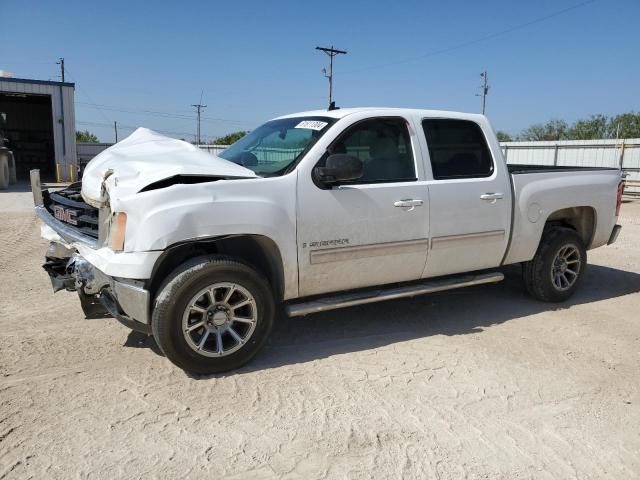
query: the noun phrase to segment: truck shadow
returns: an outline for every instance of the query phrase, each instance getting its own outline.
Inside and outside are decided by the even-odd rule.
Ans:
[[[297,318],[289,318],[282,314],[278,316],[270,339],[261,352],[247,365],[238,370],[221,375],[192,377],[198,379],[204,379],[245,373],[316,360],[339,354],[372,349],[396,343],[434,335],[455,335],[478,334],[488,327],[531,315],[619,297],[640,291],[640,274],[597,265],[590,265],[579,291],[567,302],[554,304],[536,301],[526,294],[521,279],[520,266],[505,267],[505,281],[497,284],[473,287],[417,297],[354,307]],[[140,335],[132,331],[126,345],[148,347],[160,353],[151,336],[140,341]]]
[[[597,265],[590,265],[578,291],[569,301],[558,304],[540,302],[528,297],[522,282],[520,266],[504,268],[505,281],[497,284],[480,286],[405,299],[360,306],[298,318],[289,318],[283,315],[278,318],[269,342],[253,361],[238,372],[251,371],[291,364],[307,362],[338,354],[371,349],[395,343],[433,335],[445,335],[449,336],[481,333],[485,328],[519,318],[544,312],[570,308],[575,305],[587,304],[640,292],[640,274]]]
[[[0,194],[5,193],[25,192],[29,192],[31,191],[31,187],[29,183],[25,181],[20,181],[15,184],[12,184],[7,187],[9,188],[4,189],[0,189]]]

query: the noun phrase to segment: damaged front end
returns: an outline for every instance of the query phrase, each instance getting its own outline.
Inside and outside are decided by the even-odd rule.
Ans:
[[[149,293],[144,287],[144,282],[127,279],[117,279],[104,274],[75,251],[57,242],[51,242],[47,251],[43,267],[48,274],[50,278],[54,292],[62,290],[77,291],[86,320],[113,317],[128,327],[135,330],[150,334],[149,319]]]
[[[42,236],[51,242],[44,267],[50,277],[54,291],[65,290],[78,292],[86,318],[111,316],[133,329],[150,333],[151,313],[149,285],[155,263],[162,254],[162,248],[137,247],[145,233],[137,230],[141,219],[153,204],[150,200],[164,201],[153,192],[183,185],[223,180],[257,178],[256,173],[245,167],[211,155],[185,142],[166,137],[146,129],[138,129],[133,134],[94,157],[84,169],[82,182],[77,182],[60,189],[42,189],[38,170],[31,170],[31,182],[36,214],[42,222]],[[167,225],[169,232],[175,226]]]
[[[113,317],[130,328],[150,335],[149,293],[146,289],[143,281],[108,276],[84,258],[79,252],[83,248],[98,248],[102,241],[100,216],[104,213],[82,201],[79,192],[79,184],[73,184],[65,189],[54,192],[42,190],[38,171],[31,171],[31,177],[36,213],[43,222],[42,236],[50,241],[45,257],[44,269],[49,275],[54,292],[64,290],[77,292],[86,318],[91,319]]]
[[[95,269],[77,253],[56,242],[51,242],[46,253],[43,268],[49,275],[54,293],[61,290],[74,291],[78,293],[82,308],[86,319],[92,319],[105,318],[113,316],[101,301],[102,289],[110,286],[108,277],[96,273]]]

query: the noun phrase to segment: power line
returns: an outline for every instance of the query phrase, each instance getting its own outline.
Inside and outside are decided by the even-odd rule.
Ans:
[[[96,126],[113,128],[114,122],[104,111],[111,112],[126,113],[145,116],[154,116],[162,118],[178,119],[192,121],[197,118],[192,115],[185,115],[168,112],[142,109],[128,109],[102,104],[96,103],[65,66],[66,74],[76,83],[83,95],[90,102],[74,102],[78,105],[93,109],[97,109],[101,115],[108,123],[97,124],[94,122],[75,122],[80,124]],[[244,126],[249,123],[255,122],[233,120],[221,118],[201,117],[201,123],[223,123],[240,125]],[[158,132],[183,137],[191,137],[195,135],[190,132],[175,131],[169,130],[157,130]],[[135,130],[139,126],[129,126],[118,123],[118,127],[128,129]]]
[[[102,109],[102,110],[148,116],[155,116],[165,118],[179,119],[192,121],[197,118],[193,115],[153,110],[124,108],[102,104],[100,104],[81,102],[76,102],[77,105],[81,105],[89,108]],[[202,123],[220,123],[220,122],[240,125],[253,124],[255,121],[243,120],[234,120],[223,118],[201,116]]]
[[[192,120],[196,117],[192,115],[187,115],[167,112],[138,109],[132,109],[122,108],[101,104],[82,102],[76,102],[76,104],[88,107],[88,108],[99,109],[110,111],[133,114],[153,116],[156,116],[164,118],[172,118],[188,120]]]
[[[485,41],[516,31],[547,20],[598,1],[599,0],[587,0],[544,16],[538,17],[530,21],[516,25],[507,29],[488,34],[471,40],[447,47],[429,52],[419,56],[409,57],[405,59],[387,63],[370,66],[339,73],[340,75],[360,72],[408,63],[460,49],[478,43]]]
[[[71,73],[67,67],[66,70],[65,68],[67,74],[72,77],[72,80],[84,96],[93,104],[95,104],[95,103],[88,93],[83,88],[81,83],[79,83]],[[106,116],[106,115],[99,107],[98,109],[99,111],[102,116],[106,121],[111,122],[112,120]]]
[[[340,50],[334,49],[332,45],[331,47],[316,47],[316,50],[322,51],[329,56],[329,70],[328,74],[324,68],[323,72],[326,78],[328,78],[329,86],[328,98],[329,110],[333,109],[335,105],[332,98],[333,96],[333,58],[340,54],[347,54],[347,51]]]
[[[183,137],[192,137],[195,135],[191,132],[186,132],[166,130],[154,129],[153,130],[163,134],[180,136]],[[115,124],[111,123],[106,123],[86,121],[78,121],[77,124],[81,125],[97,127],[113,128]],[[120,131],[121,129],[133,131],[139,128],[139,126],[126,125],[118,123],[117,127]]]

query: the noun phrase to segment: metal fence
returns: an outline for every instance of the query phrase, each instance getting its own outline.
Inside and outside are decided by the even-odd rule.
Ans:
[[[77,142],[76,149],[78,164],[85,164],[98,154],[113,145],[112,143],[97,143]]]
[[[302,152],[304,148],[298,148],[288,149],[268,147],[258,147],[251,151],[257,158],[258,164],[277,163],[289,160],[294,158]],[[229,146],[219,145],[199,145],[200,150],[204,150],[214,155],[218,154],[225,150]]]
[[[628,174],[627,178],[636,181],[640,180],[640,139],[626,139],[622,140],[608,139],[596,140],[543,141],[531,142],[504,142],[500,144],[507,164],[526,164],[589,167],[607,167],[620,168]],[[627,191],[632,192],[639,192],[640,188],[628,186]]]
[[[198,145],[198,148],[214,155],[216,155],[228,148],[228,145]]]

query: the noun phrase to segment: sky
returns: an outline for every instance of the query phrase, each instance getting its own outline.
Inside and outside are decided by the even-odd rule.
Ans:
[[[329,58],[314,47],[332,45],[349,52],[334,59],[334,97],[338,106],[387,106],[480,112],[480,73],[487,68],[490,88],[485,112],[496,129],[514,134],[532,124],[559,117],[568,121],[598,113],[611,115],[640,109],[640,39],[637,34],[640,0],[432,1],[249,1],[118,1],[101,2],[0,0],[0,69],[12,71],[14,77],[59,80],[58,57],[65,57],[66,81],[76,82],[76,128],[90,131],[106,142],[114,141],[113,121],[118,121],[120,139],[139,125],[192,141],[197,127],[194,104],[203,103],[202,137],[209,140],[233,131],[251,129],[280,114],[327,107],[327,81],[322,72]]]

